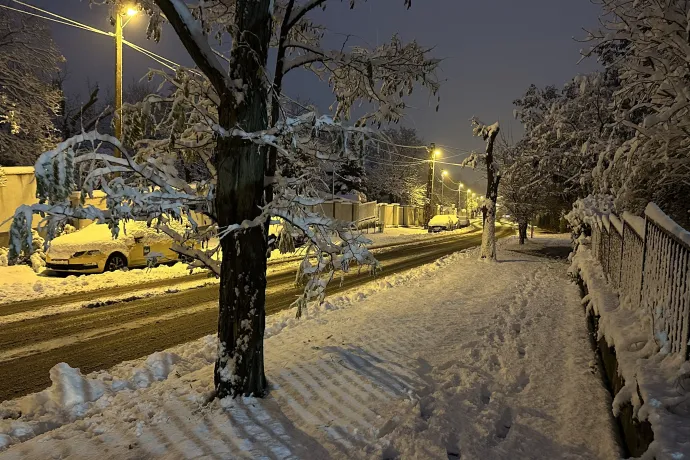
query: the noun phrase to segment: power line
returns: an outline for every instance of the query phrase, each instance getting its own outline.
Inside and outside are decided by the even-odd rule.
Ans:
[[[35,10],[53,17],[44,16],[34,13],[0,4],[0,7],[17,12],[50,21],[107,36],[114,37],[115,33],[103,31],[94,27],[84,24],[69,18],[18,0],[11,0],[21,5]],[[152,51],[135,44],[126,40],[122,40],[124,44],[146,56],[158,63],[162,66],[174,71],[183,66]],[[409,149],[419,149],[428,151],[429,147],[425,145],[407,145],[399,144],[381,139],[374,139],[376,142],[393,147]],[[439,148],[457,151],[462,153],[446,157],[446,159],[454,158],[466,154],[473,153],[470,151],[441,144],[436,144]],[[392,151],[388,153],[413,160],[419,164],[425,163],[431,160],[422,159]],[[445,162],[439,160],[434,160],[438,163],[450,166],[465,166],[461,164]],[[200,73],[192,69],[188,69],[193,73],[200,75]]]
[[[23,10],[0,4],[0,8],[3,8],[17,12],[36,17],[46,20],[79,28],[86,30],[91,31],[89,27],[72,24],[70,22],[62,21],[48,17],[43,16]],[[105,35],[109,35],[105,32],[96,30],[93,32],[97,32]]]
[[[56,18],[44,16],[34,13],[0,4],[0,7],[24,14],[85,30],[110,37],[114,37],[114,33],[100,30],[91,26],[86,25],[74,20],[17,0],[11,0],[19,4],[36,10]],[[154,52],[126,40],[122,42],[136,51],[140,52],[161,65],[171,70],[176,71],[181,65]],[[190,68],[193,73],[199,73]]]
[[[107,34],[107,32],[101,31],[91,26],[86,25],[74,20],[40,8],[30,4],[28,4],[19,0],[12,0],[12,1],[21,5],[41,12],[68,22],[76,27],[85,29],[94,32],[103,34]],[[37,16],[45,19],[57,21],[53,19],[40,16]],[[25,12],[22,10],[18,10],[16,11]]]

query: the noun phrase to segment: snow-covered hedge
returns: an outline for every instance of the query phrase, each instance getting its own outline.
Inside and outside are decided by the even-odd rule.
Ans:
[[[597,194],[595,195],[590,195],[575,202],[572,209],[565,217],[571,228],[574,248],[577,248],[578,245],[586,240],[586,236],[590,233],[589,229],[594,225],[596,216],[605,215],[615,212],[613,196]]]
[[[45,240],[34,230],[32,230],[32,250],[31,254],[22,254],[15,263],[30,265],[35,272],[38,273],[46,267],[46,256],[44,251],[45,247]],[[0,267],[9,265],[9,248],[0,247]],[[71,225],[67,224],[62,229],[61,234],[68,234],[76,232],[76,228]]]

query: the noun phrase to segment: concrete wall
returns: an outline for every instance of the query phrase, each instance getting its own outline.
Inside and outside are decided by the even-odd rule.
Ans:
[[[33,167],[3,167],[5,173],[4,180],[0,180],[0,246],[7,246],[9,239],[9,231],[11,224],[11,218],[14,214],[17,207],[24,204],[29,205],[36,203],[38,201],[36,197],[36,184]],[[33,225],[34,229],[37,225],[39,220],[34,218]]]
[[[93,198],[87,197],[85,201],[85,207],[90,205],[102,210],[106,209],[106,194],[99,190],[93,192]],[[72,223],[77,229],[82,229],[91,224],[93,220],[79,219]],[[70,199],[72,206],[76,206],[79,204],[79,200],[80,192],[75,192],[71,195]]]
[[[5,175],[5,179],[0,187],[0,233],[5,233],[9,231],[11,221],[4,222],[14,215],[16,208],[23,204],[30,205],[37,202],[36,193],[36,184],[33,167],[4,167]],[[33,222],[35,227],[37,222]]]

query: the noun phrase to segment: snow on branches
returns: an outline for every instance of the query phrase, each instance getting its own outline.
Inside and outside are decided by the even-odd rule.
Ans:
[[[57,72],[59,64],[63,59],[53,43],[47,28],[41,21],[0,8],[0,164],[7,166],[24,166],[32,164],[40,152],[52,148],[59,138],[53,124],[54,118],[58,113],[61,100],[61,93],[53,84],[53,78]]]
[[[604,183],[614,191],[618,208],[640,213],[648,201],[655,201],[679,221],[690,224],[690,216],[685,199],[690,191],[690,183],[687,179],[690,168],[690,158],[687,154],[690,144],[690,44],[687,39],[690,28],[690,4],[673,0],[640,0],[633,2],[621,0],[602,0],[604,30],[591,32],[589,38],[593,45],[584,55],[602,54],[602,50],[618,49],[617,58],[604,63],[610,68],[617,68],[620,75],[620,87],[614,94],[616,123],[633,131],[634,135],[624,142],[611,145],[602,159],[600,171]]]
[[[337,221],[313,211],[322,201],[310,175],[292,178],[278,176],[269,179],[276,185],[277,192],[271,202],[266,204],[258,218],[225,227],[215,225],[214,201],[214,177],[189,184],[180,176],[173,153],[178,151],[165,148],[156,150],[147,142],[141,141],[142,151],[131,153],[114,137],[93,131],[81,134],[59,144],[56,149],[43,153],[35,165],[39,203],[18,209],[12,225],[11,259],[32,245],[30,228],[33,212],[44,217],[40,226],[47,229],[47,244],[55,235],[56,229],[72,218],[90,219],[110,225],[114,238],[118,236],[119,222],[128,220],[145,221],[171,237],[175,243],[172,249],[194,261],[190,267],[203,266],[220,275],[219,246],[202,245],[215,236],[221,239],[232,233],[253,226],[267,226],[272,216],[280,218],[304,235],[308,242],[299,278],[305,280],[305,295],[296,302],[300,307],[309,301],[323,297],[325,287],[337,272],[346,273],[352,265],[377,267],[377,263],[365,246],[368,241],[362,238],[350,222]],[[322,140],[327,133],[336,145],[366,144],[371,136],[366,128],[345,127],[328,117],[309,112],[296,118],[288,118],[267,131],[248,133],[238,128],[229,132],[218,129],[213,135],[243,138],[259,147],[271,145],[289,159],[298,146],[321,159],[347,159],[349,148],[329,149]],[[70,205],[70,195],[77,190],[82,193],[82,199],[99,189],[106,193],[106,209]],[[192,229],[182,234],[167,222],[184,218],[189,220]],[[214,222],[209,229],[199,228],[199,215]],[[115,148],[122,153],[122,158],[112,155]]]

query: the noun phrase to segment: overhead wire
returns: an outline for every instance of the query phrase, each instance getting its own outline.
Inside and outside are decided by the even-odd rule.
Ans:
[[[0,4],[0,7],[20,13],[50,21],[61,24],[70,26],[102,35],[114,37],[114,33],[104,31],[69,18],[38,7],[19,0],[12,0],[13,2],[53,17],[44,16],[24,10]],[[181,65],[152,51],[135,44],[124,39],[122,43],[148,57],[164,67],[165,67],[175,72]],[[378,138],[375,142],[390,146],[399,148],[429,150],[429,146],[425,145],[409,145],[399,144]],[[458,157],[472,152],[470,151],[442,144],[435,144],[440,148],[459,152],[463,152],[446,158],[446,159]],[[391,151],[388,153],[413,160],[419,164],[431,161]],[[452,166],[465,166],[461,164],[445,162],[441,160],[435,160],[436,163]],[[198,71],[190,69],[191,72],[200,75]]]
[[[92,30],[87,26],[76,25],[66,21],[63,21],[43,16],[23,10],[5,5],[0,4],[0,8],[6,9],[25,14],[31,16],[37,17],[45,20],[52,21],[58,23],[75,27],[82,29],[99,33],[104,35],[108,35],[108,33],[101,31],[97,30]]]
[[[11,0],[14,2],[49,15],[54,17],[48,17],[27,11],[0,4],[0,7],[28,15],[85,30],[114,38],[115,34],[111,32],[107,32],[51,12],[18,0]],[[165,67],[174,71],[183,66],[154,52],[126,40],[122,43],[141,53]],[[190,69],[194,73],[199,73]]]
[[[63,21],[69,22],[76,27],[82,28],[94,32],[103,34],[107,34],[107,33],[91,26],[86,25],[67,17],[48,11],[27,3],[23,2],[19,0],[12,0],[12,1],[21,5],[49,15],[58,18]],[[42,17],[43,19],[54,20],[54,19]],[[17,11],[24,12],[23,10],[19,10]]]

